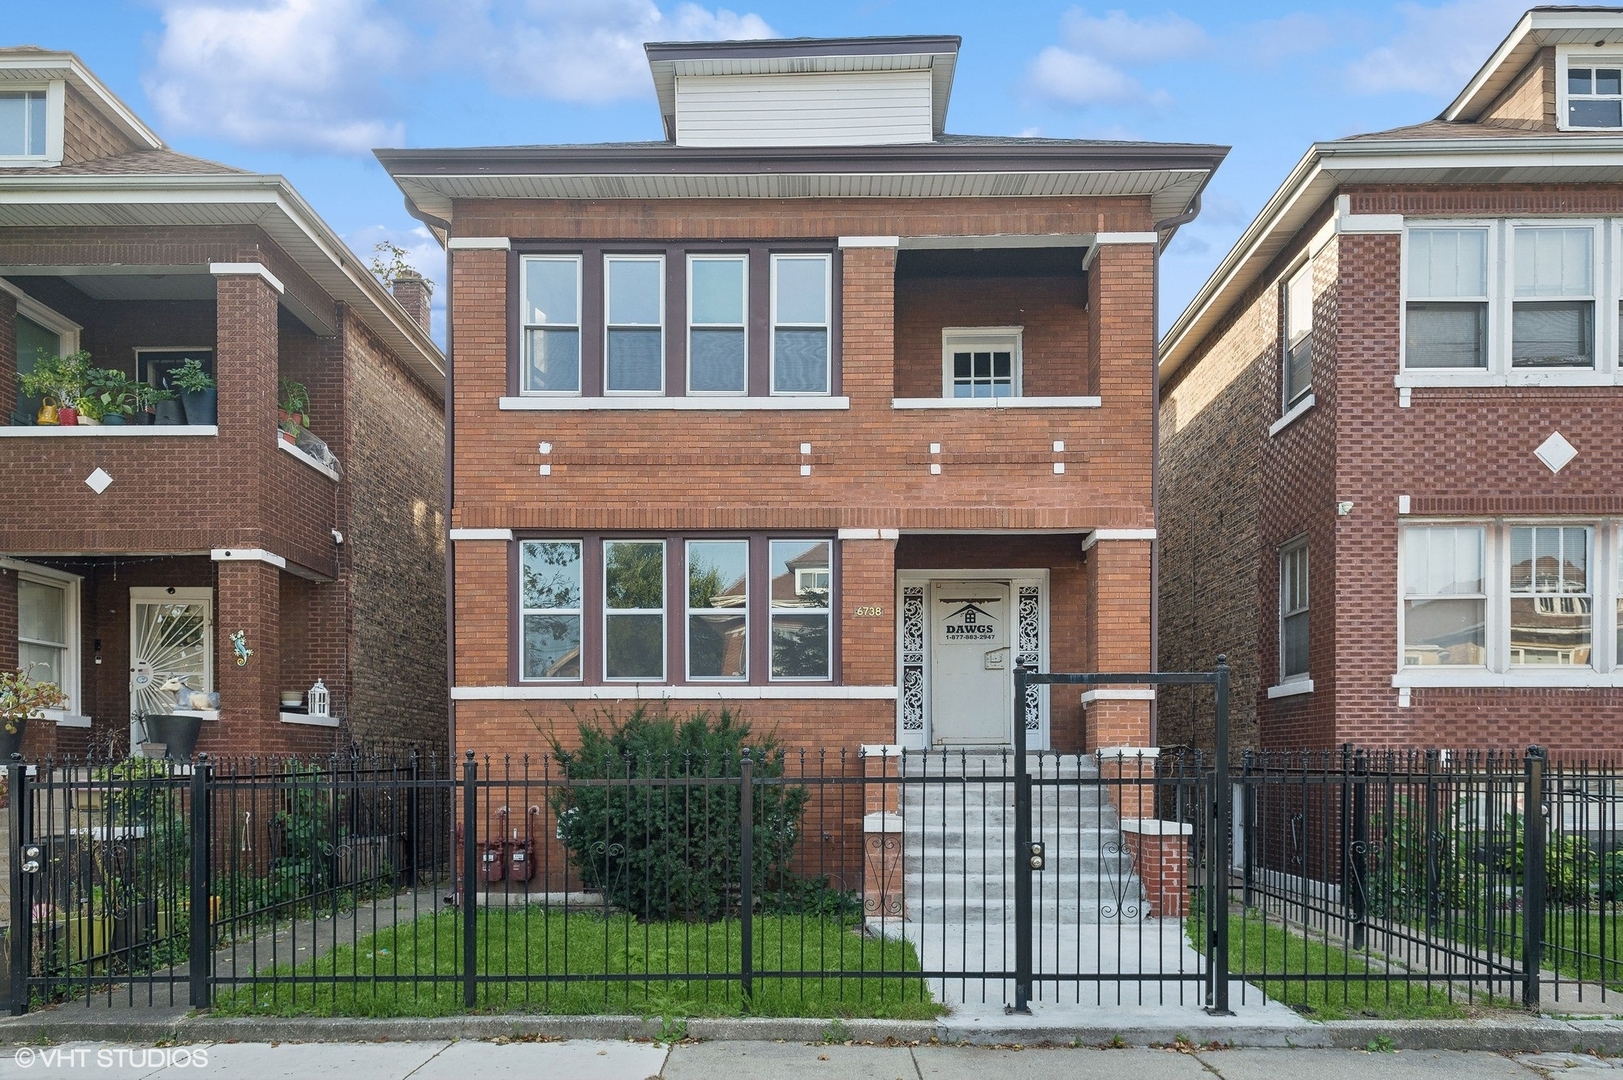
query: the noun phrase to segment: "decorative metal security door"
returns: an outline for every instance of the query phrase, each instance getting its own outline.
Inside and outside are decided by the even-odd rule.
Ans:
[[[140,738],[142,733],[133,731],[137,718],[148,713],[167,713],[190,708],[189,692],[210,692],[213,688],[213,643],[212,590],[205,588],[143,588],[131,590],[131,631],[130,678],[132,738]]]

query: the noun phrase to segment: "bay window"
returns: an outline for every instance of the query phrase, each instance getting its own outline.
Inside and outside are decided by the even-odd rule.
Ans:
[[[1402,668],[1415,676],[1398,685],[1472,685],[1474,671],[1493,685],[1609,685],[1623,678],[1623,522],[1615,519],[1586,522],[1554,522],[1505,520],[1407,524],[1400,532]]]
[[[524,682],[707,684],[831,681],[836,665],[834,543],[829,537],[738,536],[639,536],[589,535],[518,541],[514,632],[518,635],[516,676]]]

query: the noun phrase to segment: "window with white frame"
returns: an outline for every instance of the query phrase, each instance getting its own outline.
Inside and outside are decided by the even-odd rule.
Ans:
[[[1309,579],[1308,542],[1302,537],[1279,550],[1280,591],[1279,598],[1279,625],[1280,677],[1282,682],[1307,678],[1309,673]]]
[[[1562,126],[1567,129],[1617,129],[1623,126],[1623,57],[1592,57],[1582,58],[1567,56],[1564,77],[1561,81],[1564,109]]]
[[[749,540],[743,539],[689,541],[686,546],[688,589],[688,627],[687,631],[688,677],[693,680],[745,680],[748,676]]]
[[[831,675],[831,544],[827,541],[771,541],[771,674],[774,679],[828,679]]]
[[[520,667],[523,680],[580,680],[582,676],[581,651],[582,641],[583,543],[579,540],[543,540],[521,544],[519,575],[520,617]]]
[[[749,536],[646,537],[600,536],[524,539],[517,542],[517,580],[514,587],[519,681],[527,682],[715,684],[831,681],[835,678],[836,626],[834,544],[830,537]]]
[[[1448,224],[1412,223],[1405,234],[1404,372],[1433,372],[1445,381],[1457,377],[1476,385],[1573,381],[1609,381],[1623,366],[1617,362],[1623,325],[1618,318],[1621,277],[1603,273],[1601,251],[1619,247],[1618,221],[1500,221]]]
[[[54,683],[67,698],[65,712],[77,713],[80,681],[78,668],[79,602],[78,578],[40,568],[31,567],[17,572],[18,606],[18,667],[33,681]]]
[[[43,88],[36,89],[0,91],[0,158],[46,158],[48,124],[47,91]]]
[[[689,280],[688,389],[691,394],[745,394],[747,390],[747,279],[748,261],[745,255],[691,255],[688,260]]]
[[[943,360],[944,396],[954,398],[999,398],[1020,396],[1022,327],[950,327],[943,330]]]
[[[771,257],[771,385],[773,394],[794,395],[821,395],[830,393],[831,272],[832,257],[822,254],[780,254]]]
[[[1403,666],[1409,670],[1474,669],[1513,678],[1537,678],[1540,671],[1583,673],[1623,672],[1623,549],[1618,521],[1560,522],[1500,521],[1413,524],[1401,532]]]
[[[664,386],[664,257],[656,256],[605,256],[606,326],[604,388],[609,393],[661,394]]]
[[[520,279],[522,341],[521,388],[526,393],[549,394],[579,394],[581,390],[581,285],[582,259],[578,256],[526,256],[521,260]]]
[[[1287,409],[1305,398],[1311,391],[1314,300],[1313,293],[1312,266],[1310,262],[1301,268],[1288,282],[1285,291],[1285,340],[1283,374],[1283,388],[1284,404]]]

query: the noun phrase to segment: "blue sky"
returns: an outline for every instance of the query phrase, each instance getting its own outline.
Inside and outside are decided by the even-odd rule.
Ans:
[[[737,37],[942,33],[964,38],[947,126],[951,132],[1210,142],[1234,147],[1209,189],[1202,218],[1183,229],[1163,260],[1162,324],[1173,319],[1310,142],[1417,122],[1435,116],[1516,22],[1522,0],[1314,5],[1268,2],[1213,4],[1093,4],[920,0],[758,0],[720,5],[649,0],[60,0],[55,4],[9,4],[0,31],[5,43],[74,50],[177,150],[286,177],[363,256],[382,238],[410,249],[421,270],[438,280],[444,257],[402,207],[401,196],[369,153],[370,147],[613,141],[661,137],[642,41]]]

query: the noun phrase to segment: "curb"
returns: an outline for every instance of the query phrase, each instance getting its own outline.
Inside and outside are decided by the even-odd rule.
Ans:
[[[1596,1051],[1609,1056],[1623,1055],[1623,1021],[1536,1018],[1439,1021],[1340,1021],[1282,1025],[1237,1025],[1212,1022],[1156,1024],[1134,1016],[1119,1023],[1026,1027],[929,1021],[843,1020],[844,1039],[856,1043],[933,1043],[947,1045],[1165,1046],[1180,1042],[1211,1048],[1310,1048],[1564,1052]],[[223,1018],[174,1014],[161,1017],[67,1016],[55,1011],[0,1019],[0,1044],[94,1041],[137,1044],[161,1042],[395,1042],[533,1038],[564,1040],[659,1040],[663,1021],[629,1016],[569,1016],[507,1015],[388,1019],[332,1018]],[[705,1042],[772,1041],[812,1043],[825,1041],[831,1021],[820,1019],[774,1018],[694,1018],[687,1020],[687,1038]]]

